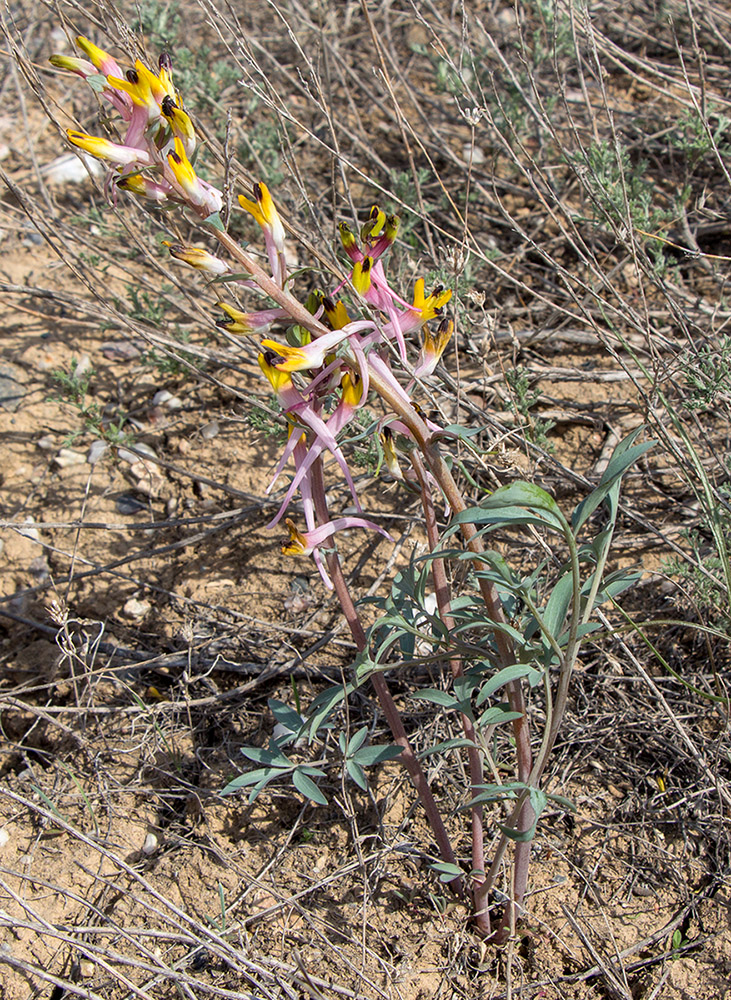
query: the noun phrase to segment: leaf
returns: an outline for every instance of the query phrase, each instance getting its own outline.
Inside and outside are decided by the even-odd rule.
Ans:
[[[223,232],[225,231],[219,212],[213,212],[203,221],[213,228]]]
[[[635,429],[617,445],[600,481],[599,485],[576,507],[572,516],[572,528],[577,533],[592,514],[608,495],[631,465],[656,444],[654,440],[638,445],[633,444],[644,428],[642,426]],[[616,509],[616,497],[614,506]]]
[[[402,747],[395,745],[373,745],[361,749],[350,758],[363,766],[369,766],[399,757],[402,752]]]
[[[501,487],[481,502],[480,506],[486,509],[495,509],[500,507],[516,505],[550,512],[560,518],[562,513],[555,500],[543,488],[523,480]]]
[[[335,685],[320,693],[313,701],[308,709],[307,731],[311,742],[319,730],[329,717],[337,705],[352,693],[357,685],[350,682],[345,685]]]
[[[362,790],[367,791],[368,785],[367,778],[363,769],[358,763],[351,759],[345,760],[345,766],[348,773],[352,779]]]
[[[440,743],[426,750],[421,752],[418,756],[420,760],[436,754],[440,754],[452,749],[458,749],[467,747],[479,749],[473,741],[465,738],[455,738]]]
[[[458,708],[460,703],[457,698],[447,692],[437,689],[423,689],[414,693],[410,698],[423,700],[449,708]]]
[[[287,768],[292,766],[291,761],[278,750],[274,750],[265,748],[247,747],[243,747],[240,752],[249,759],[255,762],[277,768]]]
[[[368,726],[363,726],[354,734],[347,747],[346,756],[352,756],[362,746],[368,734]]]
[[[271,698],[268,701],[268,705],[277,722],[286,728],[291,733],[299,733],[304,721],[298,712],[279,700]]]
[[[518,791],[523,791],[523,785],[518,785],[517,790],[515,786],[517,783],[502,785],[493,784],[479,785],[473,787],[481,790],[464,808],[470,808],[474,805],[482,803],[509,800],[516,800]]]
[[[439,437],[451,436],[460,439],[468,439],[479,434],[484,432],[485,427],[467,428],[459,424],[453,424],[445,427],[438,432]]]
[[[540,788],[529,787],[529,799],[534,811],[534,820],[530,828],[523,831],[518,831],[511,827],[503,824],[497,824],[506,837],[515,842],[528,842],[532,840],[534,836],[538,820],[548,801],[548,796]]]
[[[463,871],[456,865],[444,862],[437,862],[430,866],[431,870],[439,873],[440,882],[450,882],[457,878],[463,878]]]
[[[498,689],[511,681],[520,679],[528,676],[530,687],[534,687],[542,678],[543,672],[526,663],[517,663],[501,669],[485,683],[481,687],[475,704],[480,705]]]
[[[108,86],[106,77],[102,74],[94,73],[86,77],[86,81],[92,89],[97,93],[102,93],[104,89]]]
[[[327,805],[327,800],[316,784],[305,774],[300,770],[294,770],[292,777],[293,783],[296,789],[309,799],[318,804],[323,805]]]
[[[571,800],[564,796],[551,793],[546,793],[547,798],[552,802],[554,802],[564,808],[568,811],[573,812],[577,812],[577,805]]]
[[[459,525],[464,523],[483,524],[489,526],[484,530],[490,530],[490,526],[495,527],[504,526],[517,526],[527,524],[550,527],[554,530],[563,532],[563,527],[561,523],[544,513],[527,510],[521,507],[514,506],[497,510],[485,510],[479,507],[473,507],[461,512],[454,516],[444,534],[445,538],[454,533]]]
[[[509,710],[501,707],[501,705],[497,705],[489,708],[477,719],[479,727],[484,727],[492,725],[500,725],[521,718],[522,713]]]
[[[550,635],[556,640],[559,636],[571,601],[573,589],[573,575],[568,569],[561,578],[555,584],[548,601],[541,614],[543,622]]]
[[[231,794],[240,789],[252,785],[258,785],[250,797],[250,801],[253,801],[259,791],[270,781],[283,775],[286,772],[283,770],[270,768],[262,768],[247,772],[232,780],[219,792],[223,796]]]
[[[604,580],[597,593],[595,600],[595,606],[598,606],[633,586],[641,579],[642,573],[638,571],[632,571],[620,570],[608,575]]]

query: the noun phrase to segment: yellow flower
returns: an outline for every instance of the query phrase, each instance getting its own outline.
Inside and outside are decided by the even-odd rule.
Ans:
[[[366,257],[361,261],[356,262],[353,267],[352,282],[354,289],[361,295],[365,295],[371,285],[371,269],[373,262],[370,257]]]
[[[106,76],[113,75],[120,75],[121,71],[119,66],[115,59],[84,36],[78,36],[76,39],[76,44],[85,54],[96,69],[102,74]]]
[[[451,289],[445,289],[441,286],[436,286],[430,295],[425,298],[424,293],[424,280],[420,278],[415,283],[413,308],[421,313],[421,319],[425,322],[439,315],[441,308],[452,298],[452,293]]]
[[[168,154],[168,162],[175,180],[183,191],[195,200],[199,193],[199,179],[188,159],[181,139],[176,136],[174,142],[174,151]]]
[[[243,195],[239,195],[238,200],[241,207],[251,214],[263,230],[269,233],[278,249],[282,249],[284,242],[284,228],[268,188],[265,183],[261,182],[254,185],[253,190],[256,201],[252,201]]]
[[[345,306],[340,300],[335,303],[331,297],[327,296],[323,298],[323,307],[327,318],[330,324],[333,329],[340,329],[350,322],[350,320]]]
[[[262,371],[269,381],[275,393],[278,394],[283,390],[292,386],[292,379],[288,372],[285,372],[274,366],[272,362],[277,360],[277,355],[271,351],[259,353],[258,360],[259,364]],[[276,345],[277,349],[280,345]]]
[[[66,135],[71,143],[98,158],[105,159],[120,165],[127,165],[133,163],[141,165],[148,165],[150,161],[149,154],[143,150],[114,143],[106,139],[89,135],[69,128]]]
[[[205,249],[183,244],[163,241],[163,245],[168,247],[171,255],[176,259],[193,267],[218,276],[230,271],[229,265],[221,259],[216,257]]]
[[[454,328],[454,323],[452,319],[446,318],[440,323],[437,329],[436,336],[432,334],[428,326],[422,327],[423,342],[420,360],[414,371],[418,377],[425,377],[433,373],[435,368],[452,336]]]
[[[174,136],[180,137],[188,157],[192,155],[196,147],[196,138],[193,124],[188,114],[176,104],[172,97],[167,94],[163,97],[161,104],[161,112],[171,126]]]
[[[290,534],[290,538],[282,543],[282,553],[285,555],[302,555],[309,554],[311,547],[307,539],[298,529],[291,519],[286,518],[285,523]]]
[[[126,80],[120,76],[108,76],[108,84],[118,90],[127,93],[135,105],[148,109],[148,117],[150,121],[160,117],[160,105],[166,95],[174,99],[174,93],[168,93],[168,80],[163,81],[149,70],[140,60],[136,60],[134,69],[128,71]]]
[[[386,222],[386,215],[377,205],[373,205],[369,215],[368,220],[361,229],[361,239],[365,241],[372,237],[378,237],[382,231]]]
[[[349,372],[344,373],[341,383],[342,396],[341,397],[342,403],[349,407],[357,407],[361,399],[362,393],[362,383],[360,377]]]

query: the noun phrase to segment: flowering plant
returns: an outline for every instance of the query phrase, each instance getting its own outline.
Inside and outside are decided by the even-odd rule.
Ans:
[[[313,556],[325,586],[335,590],[360,653],[353,682],[319,695],[305,720],[277,701],[270,703],[284,730],[266,749],[251,749],[246,755],[262,766],[231,781],[226,793],[251,785],[253,796],[270,781],[290,775],[296,787],[314,801],[324,801],[314,778],[324,773],[310,764],[296,764],[283,751],[306,736],[313,742],[340,700],[357,684],[371,681],[393,734],[393,747],[365,747],[365,730],[340,744],[347,773],[362,786],[365,767],[397,755],[408,771],[427,813],[442,858],[435,867],[456,892],[470,897],[474,922],[481,934],[501,941],[513,929],[525,895],[531,844],[539,814],[551,796],[541,788],[541,777],[558,734],[582,637],[595,626],[590,620],[594,606],[629,583],[627,575],[603,578],[623,473],[649,445],[636,443],[637,431],[619,445],[597,488],[567,519],[549,494],[531,483],[514,483],[482,498],[479,506],[469,507],[441,450],[455,436],[425,416],[415,399],[421,379],[433,374],[455,327],[445,310],[452,292],[439,286],[428,292],[420,278],[409,301],[390,286],[384,261],[398,234],[399,220],[374,205],[358,235],[341,223],[340,238],[348,266],[348,277],[326,293],[315,292],[304,303],[293,294],[283,222],[264,182],[237,200],[263,231],[267,270],[227,232],[220,218],[223,193],[199,177],[195,171],[196,131],[174,84],[171,58],[163,53],[156,74],[139,61],[124,74],[115,59],[85,38],[76,41],[85,58],[51,57],[54,66],[81,76],[119,113],[126,131],[120,143],[68,129],[71,144],[111,164],[106,187],[114,198],[120,190],[154,204],[188,208],[228,256],[222,258],[198,246],[167,242],[172,257],[194,268],[264,292],[274,303],[267,309],[246,313],[223,301],[218,326],[231,335],[253,336],[260,342],[259,364],[286,416],[289,434],[269,490],[292,461],[295,472],[271,527],[284,518],[289,534],[284,554]],[[390,537],[381,526],[365,518],[342,444],[343,432],[372,395],[382,400],[381,445],[387,470],[420,494],[429,554],[396,577],[380,618],[367,634],[340,565],[334,536],[343,529],[362,528]],[[437,752],[466,751],[469,763],[469,807],[472,829],[471,867],[466,871],[457,861],[445,823],[390,692],[385,671],[417,657],[416,641],[427,644],[429,660],[449,664],[450,684],[413,695],[458,716],[464,735],[439,746]],[[558,539],[567,556],[550,587],[546,565],[526,579],[484,541],[496,528],[530,526]],[[350,491],[356,514],[331,517],[324,487],[323,456],[333,456]],[[493,759],[489,736],[498,725],[510,725],[516,759],[514,781],[503,781]],[[509,845],[514,845],[512,888],[496,928],[490,898]],[[452,596],[447,562],[468,562],[476,596]],[[546,722],[534,747],[525,700],[533,689],[543,690]],[[497,830],[491,865],[486,865],[485,807],[489,804],[509,811]],[[602,503],[608,507],[608,522],[594,540],[580,544],[576,538]],[[301,496],[305,530],[286,515],[296,492]],[[446,505],[451,524],[440,539],[434,498]],[[413,365],[409,359],[412,339],[420,333],[420,348]],[[286,338],[274,337],[274,329],[287,326]],[[426,599],[427,587],[435,594],[435,609]],[[486,766],[496,777],[485,783]]]

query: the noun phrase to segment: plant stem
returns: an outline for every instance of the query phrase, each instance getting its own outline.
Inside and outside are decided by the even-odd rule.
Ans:
[[[373,366],[369,365],[369,384],[404,422],[420,448],[430,472],[434,476],[454,513],[466,510],[466,503],[425,422],[411,403],[395,393]],[[330,332],[291,293],[279,286],[239,245],[229,234],[215,227],[210,227],[216,238],[252,277],[260,288],[289,313],[293,320],[318,337]],[[510,708],[521,715],[512,723],[516,747],[518,779],[528,782],[532,764],[530,735],[521,683],[517,680],[505,685]],[[447,850],[453,855],[442,820],[418,762],[410,749],[402,755],[425,807],[445,860]],[[365,637],[336,556],[337,568],[331,570],[328,556],[328,564],[336,590],[356,643],[362,648]],[[478,577],[481,592],[489,619],[498,626],[506,621],[500,598],[494,584]],[[494,635],[501,666],[509,666],[517,661],[512,643],[502,630],[495,628]],[[526,832],[533,824],[533,809],[525,801],[514,820],[516,832]],[[466,523],[461,525],[462,534],[469,549],[477,554],[484,550],[474,525]],[[516,844],[516,865],[520,870],[519,886],[527,875],[527,865],[530,853],[530,843]],[[488,893],[497,875],[494,862],[484,885]],[[385,685],[376,684],[377,674],[372,678],[377,694],[381,699],[380,686],[389,700],[390,695]],[[360,641],[354,629],[356,623],[363,637]],[[403,730],[395,705],[393,709]],[[324,519],[328,517],[325,502]]]
[[[452,865],[458,864],[440,812],[423,770],[410,744],[400,715],[382,673],[376,671],[370,678],[396,744],[402,748],[400,759],[408,772],[421,801],[438,845],[442,861]],[[345,579],[337,551],[329,550],[324,554],[337,596],[355,642],[360,652],[367,647],[367,637]],[[312,466],[312,493],[318,520],[322,525],[330,520],[322,470],[322,461],[319,456]],[[464,892],[461,879],[457,878],[447,884],[461,896]]]
[[[491,930],[485,877],[484,828],[482,803],[474,803],[471,808],[472,842],[472,876],[473,914],[478,931],[487,938]],[[430,551],[434,553],[438,549],[439,535],[432,494],[423,463],[418,452],[414,451],[410,457],[421,489],[422,504]],[[447,579],[444,559],[434,558],[431,562],[432,576],[441,620],[448,631],[453,631],[455,624],[450,612],[450,589]],[[465,737],[473,744],[467,749],[470,774],[471,798],[475,797],[483,779],[483,768],[474,721],[470,715],[460,713]],[[456,679],[465,675],[461,657],[453,656],[449,660],[452,677]]]

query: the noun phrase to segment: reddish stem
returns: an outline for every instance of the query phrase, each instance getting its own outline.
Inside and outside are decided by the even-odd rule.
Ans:
[[[471,808],[472,841],[473,895],[473,915],[479,932],[487,938],[491,932],[490,918],[487,902],[487,884],[484,876],[485,868],[483,812],[481,803],[476,803]],[[438,548],[439,534],[432,493],[420,455],[415,450],[410,457],[419,482],[429,547],[432,553]],[[450,608],[451,595],[443,558],[432,558],[431,570],[440,617],[446,629],[450,632],[456,627]],[[473,798],[483,780],[482,758],[477,746],[477,737],[474,720],[462,712],[461,717],[465,737],[473,744],[467,749],[470,774],[471,794]],[[460,678],[465,674],[461,657],[453,656],[449,661],[453,679]],[[476,872],[484,873],[481,877]]]
[[[421,801],[438,845],[442,861],[452,865],[458,864],[440,812],[423,770],[410,744],[400,715],[382,673],[376,671],[370,678],[396,744],[403,748],[399,759],[404,764]],[[344,576],[339,556],[334,549],[325,553],[326,564],[342,609],[357,647],[361,651],[366,648],[367,638]],[[322,462],[319,457],[312,465],[312,491],[318,521],[323,524],[330,520],[323,480]],[[460,895],[464,892],[461,879],[457,878],[447,884]]]

